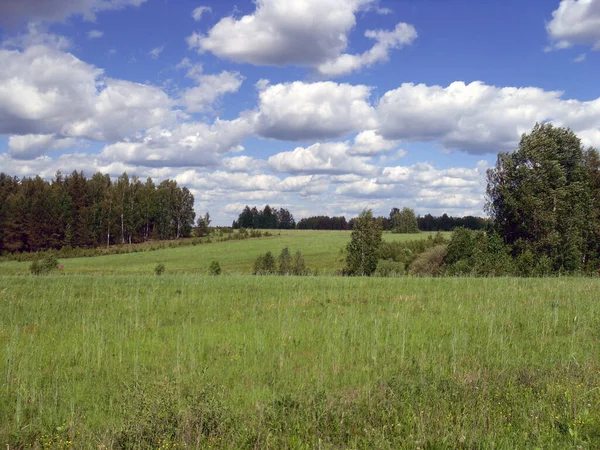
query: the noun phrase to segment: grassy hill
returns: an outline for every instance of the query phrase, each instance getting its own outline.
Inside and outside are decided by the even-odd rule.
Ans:
[[[74,258],[59,261],[64,265],[65,274],[134,274],[139,273],[152,274],[155,266],[160,263],[165,265],[167,273],[194,273],[203,274],[207,273],[209,264],[215,260],[219,262],[224,274],[248,274],[252,272],[254,260],[261,254],[270,251],[276,256],[287,246],[293,254],[300,249],[305,259],[306,266],[311,269],[318,269],[320,273],[333,273],[344,266],[343,255],[339,252],[350,240],[351,231],[280,230],[275,230],[273,236],[239,241],[215,242],[193,246],[186,246],[154,251],[84,258]],[[0,275],[28,274],[29,262],[11,262],[0,262]],[[384,233],[384,240],[403,240],[424,239],[435,233],[405,234]]]

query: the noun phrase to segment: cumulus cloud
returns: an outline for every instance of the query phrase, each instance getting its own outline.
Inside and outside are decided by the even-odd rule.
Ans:
[[[340,137],[367,128],[374,128],[376,124],[374,110],[368,102],[370,94],[370,88],[366,86],[321,82],[313,83],[296,82],[268,86],[260,92],[257,120],[257,133],[264,137],[291,141],[318,140]]]
[[[148,130],[141,136],[105,146],[101,154],[102,159],[112,161],[122,161],[143,166],[158,167],[215,166],[219,164],[219,156],[230,152],[243,150],[241,143],[252,133],[253,125],[244,116],[235,120],[229,121],[217,119],[212,125],[199,122],[182,123],[172,128],[156,127]]]
[[[23,22],[38,21],[54,22],[58,21],[62,21],[69,17],[78,15],[82,16],[87,20],[94,20],[97,13],[110,10],[118,10],[130,6],[139,6],[148,0],[3,0],[0,3],[0,25],[5,26],[13,26]]]
[[[306,148],[298,147],[294,150],[290,152],[284,152],[271,156],[268,161],[272,169],[278,172],[295,173],[306,173],[315,174],[319,173],[330,174],[356,173],[361,174],[373,173],[377,169],[373,166],[368,164],[365,158],[353,156],[349,155],[349,147],[348,143],[342,142],[336,143],[318,143]]]
[[[489,86],[481,82],[455,82],[446,87],[407,83],[385,94],[378,105],[379,132],[385,139],[400,139],[408,141],[439,142],[446,148],[465,151],[476,154],[493,153],[516,148],[521,134],[530,131],[535,123],[550,120],[557,125],[570,127],[584,135],[590,130],[597,130],[600,122],[600,99],[587,102],[561,99],[562,93],[531,87],[518,88]],[[584,141],[585,145],[596,145],[600,143]]]
[[[358,134],[355,139],[354,144],[349,150],[349,154],[353,155],[368,156],[373,156],[393,150],[397,147],[399,141],[393,140],[386,140],[374,130],[367,130]]]
[[[360,55],[343,54],[348,46],[349,34],[356,24],[356,13],[362,10],[368,10],[376,4],[376,0],[257,0],[256,9],[253,13],[240,18],[230,17],[223,18],[205,35],[194,33],[187,39],[189,47],[200,52],[211,52],[217,56],[239,62],[261,65],[283,66],[292,65],[314,67],[320,74],[328,76],[340,76],[388,59],[389,51],[410,44],[416,37],[416,32],[413,26],[403,23],[398,24],[393,31],[375,30],[367,31],[365,36],[376,41],[372,49]]]
[[[458,211],[462,214],[474,212],[480,215],[484,202],[486,161],[482,161],[474,168],[464,168],[436,169],[433,165],[426,163],[418,163],[411,166],[399,166],[385,167],[377,177],[365,178],[345,183],[336,188],[335,193],[347,197],[361,199],[387,199],[387,204],[391,205],[399,199],[403,199],[403,203],[418,210],[424,210],[442,212]]]
[[[244,81],[244,77],[238,72],[223,71],[219,74],[204,74],[203,69],[201,65],[194,65],[186,59],[177,66],[180,68],[188,68],[187,76],[195,81],[196,86],[184,90],[181,94],[181,101],[188,112],[195,113],[206,112],[222,96],[229,93],[234,93],[238,91]]]
[[[411,25],[404,23],[399,23],[393,31],[375,30],[369,30],[364,34],[368,38],[373,39],[377,42],[371,49],[359,55],[346,54],[342,54],[317,66],[317,70],[320,74],[328,76],[339,76],[348,74],[355,71],[358,71],[364,67],[370,67],[376,63],[389,60],[389,50],[401,48],[406,45],[410,45],[417,37],[416,29]]]
[[[192,13],[192,18],[196,21],[200,21],[202,17],[206,12],[210,13],[212,10],[210,7],[202,6],[195,8]]]
[[[34,135],[30,134],[21,136],[10,136],[8,142],[9,152],[11,156],[17,159],[32,159],[52,150],[66,149],[77,145],[77,140],[70,138],[57,138],[56,135]]]
[[[571,47],[575,45],[585,45],[590,46],[595,50],[600,50],[600,0],[562,0],[557,8],[552,14],[552,20],[546,24],[546,29],[549,37],[553,43],[550,48],[557,49],[562,49]]]
[[[138,131],[175,120],[179,113],[172,109],[174,102],[159,88],[127,81],[103,78],[103,71],[85,63],[72,55],[47,46],[34,45],[22,51],[0,49],[0,65],[4,68],[0,73],[0,133],[20,135],[31,134],[55,134],[61,137],[78,137],[102,141],[122,138]]]
[[[236,157],[225,158],[221,161],[222,165],[227,171],[232,172],[250,172],[264,168],[266,165],[266,161],[254,158],[250,156],[234,156]]]
[[[299,0],[295,1],[279,0],[257,0],[255,13],[240,18],[228,17],[221,19],[205,36],[195,33],[188,38],[188,45],[201,51],[209,51],[218,56],[236,61],[260,65],[315,65],[335,57],[347,47],[349,31],[356,25],[355,13],[374,0]]]

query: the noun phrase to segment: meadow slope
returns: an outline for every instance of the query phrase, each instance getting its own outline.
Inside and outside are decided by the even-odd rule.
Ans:
[[[277,257],[284,247],[288,247],[292,254],[300,250],[305,258],[306,266],[311,269],[316,269],[322,274],[333,273],[345,266],[344,257],[340,252],[350,240],[351,231],[283,230],[272,230],[273,236],[243,240],[236,240],[178,247],[154,251],[82,258],[61,259],[66,273],[93,274],[152,274],[155,266],[161,263],[165,265],[167,273],[188,273],[207,274],[210,261],[218,260],[225,274],[251,274],[254,261],[260,254],[270,251]],[[10,262],[0,262],[0,275],[28,274],[29,262]],[[418,234],[400,234],[384,233],[383,238],[390,241],[424,239],[436,233],[423,232]],[[166,246],[170,241],[163,241]],[[444,233],[446,237],[451,233]]]
[[[599,280],[583,278],[520,279],[460,279],[210,276],[168,274],[161,277],[142,275],[114,276],[67,275],[2,277],[0,288],[0,375],[3,381],[0,398],[0,444],[13,448],[269,448],[600,448],[600,323]]]

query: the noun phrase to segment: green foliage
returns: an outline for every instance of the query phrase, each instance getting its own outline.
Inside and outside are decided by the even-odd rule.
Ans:
[[[50,273],[57,270],[59,265],[57,258],[51,253],[47,253],[41,260],[35,259],[31,264],[29,268],[31,275],[41,275]]]
[[[510,153],[499,153],[495,168],[488,170],[488,181],[487,192],[489,201],[486,207],[492,218],[495,229],[510,247],[515,257],[529,250],[537,260],[543,257],[549,258],[555,271],[562,272],[576,272],[582,269],[586,263],[598,254],[598,248],[591,236],[596,234],[597,211],[592,200],[599,193],[591,178],[594,172],[594,157],[592,153],[584,155],[579,138],[570,130],[554,127],[550,124],[535,125],[530,135],[523,135],[517,151]]]
[[[275,259],[270,251],[257,257],[254,263],[254,267],[253,272],[254,275],[268,275],[276,273],[276,263]]]
[[[382,230],[380,224],[373,220],[372,210],[364,210],[355,221],[353,230],[351,236],[351,241],[347,246],[347,258],[346,256],[347,271],[350,275],[361,276],[370,276],[375,272],[378,261],[379,249],[382,239]]]
[[[406,271],[406,267],[404,262],[398,262],[391,260],[379,260],[375,274],[375,275],[381,277],[395,277],[405,275]]]
[[[295,253],[294,258],[292,264],[292,274],[298,276],[303,275],[307,275],[308,271],[305,266],[305,262],[301,252],[299,250]]]
[[[416,258],[412,263],[410,267],[410,274],[418,276],[429,276],[434,277],[444,275],[444,260],[447,250],[447,246],[443,244],[431,248],[420,254]]]
[[[154,271],[155,275],[158,276],[162,275],[165,271],[165,265],[161,263],[160,263],[155,266]]]
[[[220,265],[218,261],[212,261],[209,267],[209,273],[214,276],[217,276],[221,274],[221,269]]]
[[[277,271],[279,275],[287,275],[292,273],[292,257],[289,250],[286,246],[281,252],[278,258],[278,271]]]
[[[211,222],[210,215],[207,211],[205,215],[198,218],[195,230],[195,235],[198,237],[203,237],[208,236],[209,232],[209,226]]]
[[[394,233],[418,233],[419,229],[417,219],[414,210],[406,207],[405,207],[400,211],[394,211],[391,217],[391,228]]]
[[[516,273],[515,263],[510,254],[510,248],[505,245],[501,237],[495,233],[487,233],[459,227],[455,229],[448,246],[444,260],[448,275],[491,276],[508,276]]]

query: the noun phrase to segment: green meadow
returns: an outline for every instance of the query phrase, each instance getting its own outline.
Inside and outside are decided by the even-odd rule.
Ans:
[[[0,262],[0,445],[12,448],[156,449],[163,448],[293,449],[504,448],[599,448],[600,438],[600,281],[592,278],[352,278],[325,276],[287,277],[247,275],[257,254],[270,250],[276,254],[284,246],[304,252],[307,266],[327,270],[341,265],[339,250],[350,237],[347,233],[294,232],[263,239],[207,244],[144,253],[64,260],[65,274],[34,277],[26,274],[28,263]],[[209,276],[204,273],[213,258],[220,262],[225,275]],[[165,276],[152,276],[153,267],[159,262],[166,265]]]
[[[306,266],[311,269],[315,269],[322,274],[332,274],[344,267],[344,255],[339,252],[350,240],[350,231],[280,230],[271,230],[273,236],[253,239],[206,243],[164,249],[155,251],[112,255],[87,258],[76,258],[60,260],[64,267],[64,272],[68,274],[152,274],[157,264],[164,264],[168,273],[184,273],[207,274],[209,265],[213,260],[219,262],[225,274],[252,274],[254,260],[261,254],[270,250],[276,258],[284,247],[288,247],[292,254],[300,250],[305,258]],[[30,262],[10,262],[0,262],[0,275],[28,274]],[[400,234],[384,233],[384,240],[390,241],[423,239],[436,234],[426,232],[417,234]],[[442,233],[448,237],[452,233]]]

